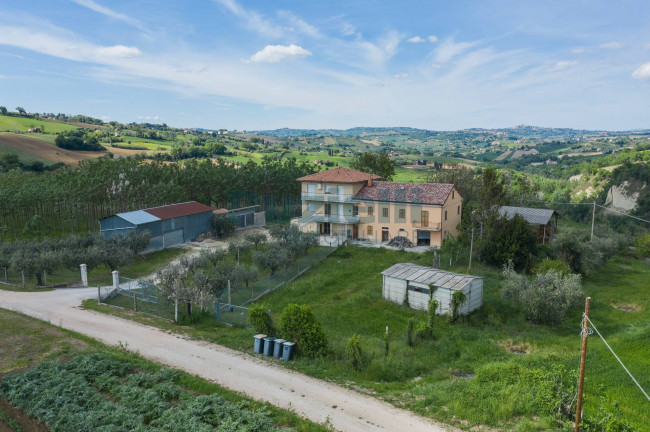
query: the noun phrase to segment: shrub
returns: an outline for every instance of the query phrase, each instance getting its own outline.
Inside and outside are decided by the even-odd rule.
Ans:
[[[601,267],[607,259],[616,253],[626,242],[625,238],[621,235],[608,230],[599,232],[597,236],[596,235],[591,243],[586,235],[576,230],[566,229],[556,235],[550,245],[551,251],[555,257],[564,261],[570,268],[572,272],[586,275],[591,273]]]
[[[279,330],[283,338],[296,343],[296,353],[310,358],[319,357],[324,357],[327,353],[327,340],[321,325],[316,319],[310,307],[306,305],[288,304],[282,312],[279,322]]]
[[[515,272],[511,264],[503,268],[504,279],[501,290],[502,297],[522,307],[527,319],[534,323],[554,323],[563,321],[569,308],[578,306],[584,294],[581,287],[581,275],[573,274],[564,275],[554,270],[538,274],[530,281],[524,276]]]
[[[553,270],[559,273],[564,276],[572,272],[567,264],[563,261],[558,259],[552,260],[547,259],[542,261],[535,267],[534,272],[536,274],[541,274],[546,273],[551,270]]]
[[[503,265],[511,261],[514,263],[514,267],[518,270],[529,270],[533,262],[533,258],[537,253],[537,236],[525,220],[519,215],[515,215],[512,219],[500,218],[495,220],[490,223],[489,234],[483,243],[481,249],[481,256],[489,263],[495,265]]]
[[[424,322],[418,322],[418,323],[415,328],[415,339],[418,340],[429,340],[434,339],[434,335],[431,327],[430,327]]]
[[[352,335],[346,345],[345,351],[345,355],[347,359],[350,363],[353,369],[359,371],[362,369],[362,352],[360,340],[360,336],[357,334]]]
[[[458,312],[460,308],[466,301],[466,295],[461,291],[456,291],[452,294],[451,303],[452,313],[451,317],[454,322],[458,319]]]
[[[413,345],[414,347],[414,331],[415,321],[413,318],[409,318],[407,326],[407,345],[412,347]]]
[[[270,306],[266,303],[253,303],[249,309],[249,319],[256,332],[260,334],[265,334],[270,337],[276,333],[275,327],[271,316],[268,312]]]
[[[434,322],[436,314],[439,304],[437,300],[433,298],[429,300],[428,307],[428,323],[429,327],[433,328],[434,326]]]
[[[650,233],[646,233],[639,238],[636,244],[636,248],[637,252],[640,257],[650,257]]]

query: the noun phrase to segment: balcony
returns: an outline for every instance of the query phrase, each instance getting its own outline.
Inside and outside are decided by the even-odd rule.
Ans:
[[[423,221],[412,221],[412,226],[415,228],[433,231],[440,231],[441,229],[441,223],[439,222]]]
[[[353,195],[335,194],[328,194],[302,193],[300,198],[304,201],[311,201],[330,202],[345,203],[349,203],[353,201]]]
[[[348,216],[335,214],[314,213],[311,217],[313,217],[313,221],[316,222],[334,223],[343,224],[355,224],[359,223],[359,216],[357,215]]]

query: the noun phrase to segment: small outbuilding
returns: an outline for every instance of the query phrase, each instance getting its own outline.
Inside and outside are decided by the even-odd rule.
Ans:
[[[507,219],[511,219],[518,215],[524,218],[535,231],[538,237],[538,242],[544,244],[550,242],[554,236],[557,230],[557,223],[558,213],[551,209],[545,209],[507,206],[503,206],[498,209],[500,217],[506,217]]]
[[[241,229],[256,226],[261,227],[265,226],[265,211],[258,211],[259,205],[250,206],[234,209],[228,209],[222,208],[214,210],[212,214],[219,215],[225,215],[230,223],[234,224],[236,229]]]
[[[151,235],[150,242],[145,252],[149,252],[163,249],[195,240],[197,236],[211,231],[212,207],[203,204],[196,201],[181,203],[115,214],[100,220],[100,231],[106,239],[118,235],[123,235],[133,232],[149,231]]]
[[[439,307],[436,314],[451,314],[451,304],[453,292],[461,291],[466,295],[466,300],[459,310],[459,314],[465,315],[482,306],[483,296],[483,278],[470,275],[453,273],[442,270],[410,263],[398,263],[382,272],[383,278],[383,298],[390,301],[401,305],[407,302],[412,309],[428,311],[428,303],[432,296],[438,301]],[[431,292],[433,286],[433,295]]]

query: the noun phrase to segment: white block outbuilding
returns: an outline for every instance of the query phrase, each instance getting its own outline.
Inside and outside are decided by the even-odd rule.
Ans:
[[[430,286],[436,287],[433,294],[439,305],[438,314],[451,314],[451,304],[452,294],[456,291],[461,291],[466,295],[466,300],[459,310],[459,314],[465,315],[482,306],[483,297],[483,281],[482,277],[454,273],[410,263],[398,263],[382,272],[383,278],[383,298],[398,304],[404,304],[408,290],[408,304],[411,308],[427,311],[430,298]]]

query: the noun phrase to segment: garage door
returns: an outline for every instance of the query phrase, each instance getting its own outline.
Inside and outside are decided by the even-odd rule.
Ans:
[[[163,234],[163,242],[164,248],[184,243],[183,242],[183,229]]]

